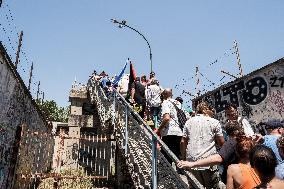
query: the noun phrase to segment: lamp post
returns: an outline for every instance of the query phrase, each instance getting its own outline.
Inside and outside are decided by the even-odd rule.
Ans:
[[[121,28],[126,27],[134,31],[139,34],[139,35],[143,37],[143,38],[146,42],[148,46],[149,50],[150,60],[151,72],[153,72],[152,57],[152,52],[151,47],[148,41],[144,35],[134,28],[128,25],[127,25],[125,20],[122,20],[121,22],[115,19],[111,19],[111,22],[115,24],[118,24],[118,27]]]

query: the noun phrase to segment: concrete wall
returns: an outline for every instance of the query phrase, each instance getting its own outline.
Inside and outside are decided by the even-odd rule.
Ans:
[[[241,114],[246,117],[247,117],[250,122],[258,128],[260,123],[272,119],[278,119],[283,120],[284,114],[284,58],[277,61],[253,72],[241,78],[222,86],[218,88],[213,91],[209,92],[193,101],[194,107],[199,100],[203,99],[209,102],[216,110],[218,119],[224,119],[224,109],[226,104],[230,102],[237,105]]]
[[[22,125],[26,125],[23,135],[28,129],[30,133],[30,139],[36,139],[32,141],[34,149],[40,149],[42,150],[46,148],[46,153],[52,153],[52,148],[48,149],[46,145],[52,145],[53,141],[52,137],[45,137],[46,142],[42,143],[38,142],[43,139],[44,134],[49,133],[51,130],[43,119],[35,104],[29,92],[17,72],[16,72],[12,63],[1,43],[0,44],[0,130],[1,134],[0,141],[0,188],[9,188],[9,186],[5,184],[12,179],[14,174],[13,170],[15,166],[16,162],[22,162],[26,159],[30,160],[23,163],[26,165],[20,167],[27,169],[26,173],[30,173],[30,171],[36,171],[44,167],[37,162],[36,154],[32,153],[27,150],[28,146],[21,141],[19,150],[15,141],[16,130],[21,131],[19,129]],[[42,134],[40,135],[32,135],[36,131]],[[49,157],[45,156],[45,162],[49,162]],[[25,170],[16,169],[17,174]],[[17,154],[12,155],[13,151]],[[22,136],[23,139],[26,136]],[[18,156],[16,155],[20,152]]]

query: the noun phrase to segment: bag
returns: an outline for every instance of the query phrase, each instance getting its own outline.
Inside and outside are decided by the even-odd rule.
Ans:
[[[175,103],[171,102],[174,106],[176,110],[178,119],[178,123],[179,127],[183,130],[183,128],[187,120],[187,117],[184,111],[184,110],[181,109],[177,107],[177,105]]]
[[[138,113],[142,112],[142,105],[135,103],[134,102],[133,107],[134,111]]]

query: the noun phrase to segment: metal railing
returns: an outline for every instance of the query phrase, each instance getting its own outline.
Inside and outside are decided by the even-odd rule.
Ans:
[[[189,188],[189,186],[185,183],[181,177],[167,160],[157,147],[158,144],[167,154],[173,161],[175,163],[179,160],[167,146],[145,122],[132,108],[124,98],[115,90],[107,96],[106,95],[100,86],[98,81],[90,79],[88,83],[88,86],[91,98],[94,102],[96,104],[100,119],[103,126],[109,119],[111,121],[116,133],[116,139],[118,146],[124,153],[131,177],[136,188]],[[182,170],[187,179],[194,188],[204,188],[194,176],[190,172]]]

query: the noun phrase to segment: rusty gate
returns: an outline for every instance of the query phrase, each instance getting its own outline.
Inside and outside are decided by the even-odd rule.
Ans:
[[[61,128],[58,133],[43,133],[30,131],[24,127],[22,128],[18,159],[16,169],[16,173],[14,177],[14,188],[25,189],[68,189],[88,189],[100,187],[105,187],[110,188],[113,186],[114,174],[114,160],[115,146],[110,134],[98,134],[94,128],[79,128],[81,133],[77,136],[72,136],[67,128]],[[54,139],[54,145],[45,141],[51,141],[49,139]]]

